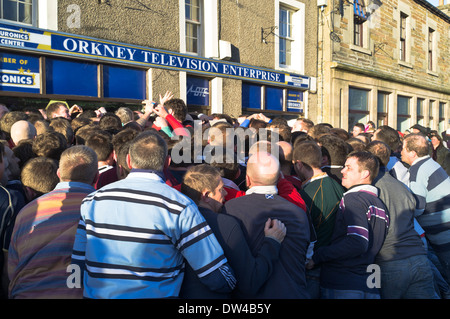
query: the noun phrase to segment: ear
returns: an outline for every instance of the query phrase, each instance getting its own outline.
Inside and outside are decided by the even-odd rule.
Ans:
[[[362,180],[363,179],[370,179],[370,174],[369,170],[363,170],[361,173]]]
[[[251,180],[249,176],[248,175],[247,173],[246,178],[246,184],[247,188],[250,188],[251,184]]]
[[[117,161],[117,155],[115,150],[113,150],[113,158],[116,163]]]
[[[56,173],[57,173],[58,178],[61,180],[61,177],[60,168],[58,168]]]
[[[205,189],[205,190],[202,191],[201,196],[201,201],[205,202],[209,202],[209,200],[210,196],[209,198],[210,191],[209,191]]]
[[[168,168],[170,166],[171,160],[171,156],[169,155],[168,154],[165,160],[164,167],[164,168]]]
[[[26,198],[29,200],[31,200],[35,197],[36,193],[34,190],[27,186],[25,186],[24,189]]]
[[[126,162],[129,168],[132,169],[131,160],[130,156],[128,153],[126,157]]]

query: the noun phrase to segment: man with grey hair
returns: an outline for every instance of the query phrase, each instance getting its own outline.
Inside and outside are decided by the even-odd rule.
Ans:
[[[123,126],[132,121],[134,121],[134,114],[133,112],[130,108],[126,107],[120,107],[115,113],[121,120]]]
[[[81,208],[81,218],[74,245],[72,260],[74,264],[79,266],[83,276],[84,296],[88,298],[128,299],[145,298],[161,298],[178,297],[184,275],[185,262],[189,263],[201,282],[213,291],[225,293],[235,288],[235,278],[222,249],[209,226],[193,201],[165,183],[162,172],[167,159],[168,152],[166,142],[159,134],[152,131],[144,131],[135,137],[130,143],[127,162],[131,170],[126,178],[107,185],[85,198]]]
[[[310,243],[310,225],[306,212],[301,208],[278,195],[277,183],[280,177],[280,164],[276,157],[266,152],[256,152],[248,159],[246,181],[248,189],[245,196],[240,197],[227,201],[225,205],[225,212],[241,220],[252,254],[256,254],[264,239],[263,229],[268,218],[277,219],[286,225],[288,231],[283,242],[280,252],[279,262],[274,265],[273,273],[255,295],[240,295],[239,298],[280,298],[284,299],[297,298],[303,299],[309,297],[306,287],[305,266],[307,249]]]
[[[409,186],[416,199],[415,215],[420,225],[424,230],[429,243],[440,262],[442,275],[447,282],[450,283],[450,242],[449,238],[450,226],[449,222],[450,218],[450,178],[443,168],[429,156],[430,143],[424,135],[412,133],[408,135],[404,138],[402,152],[401,151],[402,161],[410,165],[409,174]]]
[[[67,268],[70,264],[73,244],[80,216],[80,206],[83,199],[95,190],[93,186],[98,175],[97,166],[97,156],[93,150],[85,146],[79,145],[67,149],[62,153],[57,174],[60,181],[52,191],[30,202],[18,214],[15,223],[8,254],[9,298],[14,299],[30,298],[61,299],[82,298],[81,289],[70,289],[67,285]]]

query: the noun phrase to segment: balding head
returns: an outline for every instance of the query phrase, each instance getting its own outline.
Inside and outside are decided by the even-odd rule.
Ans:
[[[258,152],[252,155],[251,155],[247,163],[247,186],[250,188],[256,186],[272,186],[277,184],[279,176],[280,170],[280,163],[276,157],[266,152]]]
[[[292,155],[293,147],[291,143],[284,141],[280,141],[276,143],[279,145],[281,151],[280,154],[280,161],[283,160],[287,161],[290,163],[292,160]]]
[[[25,120],[20,120],[16,122],[11,126],[11,137],[13,141],[16,146],[21,140],[28,139],[34,139],[37,133],[35,126],[31,123]]]

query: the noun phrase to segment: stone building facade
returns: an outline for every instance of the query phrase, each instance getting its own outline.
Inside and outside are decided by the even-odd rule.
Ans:
[[[9,45],[0,47],[0,53],[6,61],[35,61],[37,71],[30,70],[34,79],[39,79],[41,84],[34,82],[34,90],[22,89],[4,84],[0,85],[0,100],[15,98],[41,99],[43,103],[57,99],[85,105],[101,103],[139,105],[142,98],[157,99],[168,90],[187,101],[190,110],[206,113],[225,113],[235,116],[245,113],[264,112],[272,116],[282,115],[288,118],[309,115],[314,116],[317,103],[316,85],[317,69],[317,25],[318,9],[315,1],[301,0],[167,0],[158,1],[106,0],[85,1],[79,0],[29,0],[26,12],[0,18],[1,28],[14,37],[28,32],[31,36],[17,44],[7,39]],[[15,64],[3,68],[15,72]]]
[[[321,120],[349,130],[357,121],[366,124],[370,119],[378,125],[389,125],[403,132],[416,123],[441,132],[449,128],[450,105],[450,17],[424,0],[352,0],[328,0],[322,8],[319,23],[318,90],[318,107]]]

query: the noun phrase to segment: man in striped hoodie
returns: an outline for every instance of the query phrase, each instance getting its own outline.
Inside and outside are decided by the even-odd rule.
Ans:
[[[109,184],[86,197],[81,206],[81,217],[75,239],[72,257],[73,266],[78,265],[83,275],[83,294],[85,298],[112,299],[170,298],[178,297],[184,274],[185,262],[189,263],[201,282],[213,291],[225,293],[235,288],[235,278],[222,249],[208,224],[192,200],[165,183],[163,176],[163,170],[167,155],[167,144],[159,134],[151,131],[144,131],[131,141],[127,162],[131,170],[125,179]]]
[[[403,142],[402,157],[402,161],[410,165],[409,173],[410,175],[409,186],[416,198],[416,213],[417,219],[421,226],[425,231],[428,241],[438,258],[442,266],[442,276],[450,283],[450,185],[450,178],[443,168],[429,156],[429,142],[425,136],[418,133],[406,136]]]
[[[389,226],[389,218],[387,209],[383,202],[378,198],[378,189],[370,184],[378,174],[379,168],[379,162],[371,153],[362,151],[349,153],[344,167],[342,185],[349,190],[344,193],[337,212],[333,234],[329,245],[318,248],[307,266],[310,270],[315,264],[322,265],[320,282],[321,288],[321,298],[326,299],[380,299],[379,287],[368,278],[373,274],[370,267],[375,261],[375,257],[383,245]]]

